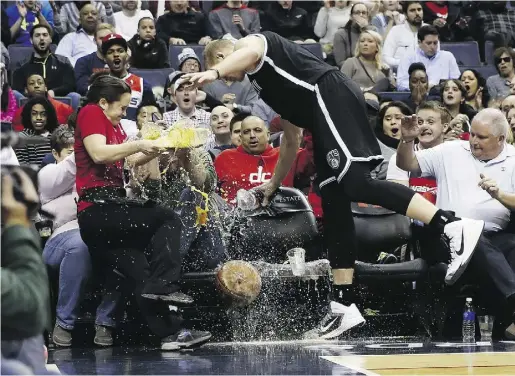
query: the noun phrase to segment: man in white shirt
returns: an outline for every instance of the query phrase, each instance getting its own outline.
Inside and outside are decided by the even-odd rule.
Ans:
[[[413,140],[420,136],[421,127],[416,116],[405,119],[402,125],[402,139],[397,152],[397,165],[403,170],[435,178],[438,186],[437,206],[439,209],[453,211],[459,216],[484,220],[486,226],[470,262],[476,274],[489,280],[504,297],[508,316],[515,313],[515,272],[509,264],[507,260],[509,254],[515,252],[515,235],[505,231],[509,225],[511,213],[515,211],[515,148],[505,142],[509,125],[501,110],[489,108],[481,111],[475,116],[472,122],[469,141],[460,141],[446,142],[432,148],[413,152]],[[510,321],[505,321],[505,338],[515,339],[515,314]]]
[[[418,46],[414,51],[403,56],[397,70],[397,91],[409,91],[409,68],[411,64],[419,62],[424,64],[429,80],[429,88],[438,85],[441,80],[454,79],[458,79],[461,74],[455,58],[453,54],[447,51],[440,50],[439,41],[439,33],[435,26],[425,25],[418,30]]]
[[[118,12],[114,13],[115,22],[116,26],[116,33],[122,35],[128,42],[138,31],[138,23],[141,18],[148,17],[153,18],[152,13],[148,10],[144,10],[138,9],[138,1],[134,0],[122,0],[121,2],[122,10]]]
[[[399,25],[393,26],[387,35],[383,47],[383,61],[393,69],[397,68],[403,56],[410,52],[414,52],[417,45],[417,34],[419,29],[423,23],[423,12],[422,3],[419,1],[406,1],[402,3],[404,15],[405,13],[407,22],[405,22]]]

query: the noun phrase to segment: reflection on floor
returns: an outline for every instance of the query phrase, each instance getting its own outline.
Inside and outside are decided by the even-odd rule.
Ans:
[[[211,343],[193,350],[178,352],[162,352],[156,349],[121,347],[106,349],[59,349],[50,351],[48,363],[56,365],[63,374],[128,374],[151,375],[172,374],[191,375],[195,374],[260,375],[272,374],[279,375],[442,375],[515,375],[515,342],[482,343],[472,346],[465,346],[459,343],[425,343],[411,340],[404,342],[381,339],[356,342],[273,342],[249,343]]]

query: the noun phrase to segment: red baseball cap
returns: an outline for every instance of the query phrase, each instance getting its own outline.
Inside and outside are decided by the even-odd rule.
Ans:
[[[105,55],[110,47],[114,45],[119,45],[123,47],[126,51],[128,49],[128,45],[127,42],[121,35],[113,33],[111,33],[102,38],[102,53]]]

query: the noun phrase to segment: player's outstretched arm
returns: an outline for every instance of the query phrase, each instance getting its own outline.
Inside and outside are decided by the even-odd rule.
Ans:
[[[237,41],[235,45],[235,50],[222,61],[204,72],[194,73],[184,75],[183,78],[188,80],[197,86],[201,86],[208,83],[212,82],[217,79],[225,77],[229,75],[253,70],[264,56],[265,43],[262,38],[254,36],[248,36]]]
[[[271,197],[276,190],[278,189],[288,173],[294,161],[300,145],[302,130],[286,120],[281,119],[281,125],[284,132],[283,135],[280,147],[280,155],[272,177],[270,181],[254,189],[262,191],[264,197],[262,204],[264,206],[268,205]]]

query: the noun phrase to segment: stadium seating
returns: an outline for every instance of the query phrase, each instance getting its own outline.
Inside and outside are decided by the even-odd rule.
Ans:
[[[12,72],[21,66],[21,63],[29,57],[30,57],[34,50],[32,46],[25,46],[13,44],[8,46],[8,50],[10,57],[10,62],[8,70]],[[51,50],[54,54],[57,47],[55,44],[51,44],[50,47]]]
[[[379,94],[380,98],[384,99],[388,99],[392,101],[404,101],[408,99],[412,93],[408,92],[381,92],[377,94]]]
[[[199,45],[170,45],[169,50],[169,60],[172,68],[177,69],[179,68],[178,55],[182,52],[184,48],[192,48],[196,54],[199,58],[201,63],[201,70],[205,69],[204,63],[204,59],[203,55],[205,46]]]
[[[460,66],[460,70],[462,73],[467,70],[469,69],[473,69],[477,71],[486,79],[491,76],[493,75],[497,75],[498,73],[494,65],[480,65],[478,66]]]
[[[478,42],[474,41],[469,42],[445,43],[440,43],[441,50],[450,51],[455,57],[458,65],[481,65]]]
[[[494,43],[490,41],[486,41],[485,44],[484,50],[485,56],[485,60],[486,64],[491,65],[495,65],[494,58],[494,52],[495,50]]]
[[[131,68],[130,72],[140,77],[141,77],[151,85],[155,96],[163,96],[163,89],[168,77],[174,70],[173,68],[157,69],[137,69]]]

